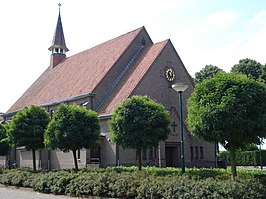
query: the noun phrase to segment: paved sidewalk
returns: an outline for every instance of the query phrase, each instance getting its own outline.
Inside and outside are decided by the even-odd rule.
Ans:
[[[31,189],[20,188],[8,187],[0,186],[0,199],[70,199],[74,197],[63,196],[59,196],[50,194],[44,194],[32,191]],[[78,199],[77,197],[74,198]]]

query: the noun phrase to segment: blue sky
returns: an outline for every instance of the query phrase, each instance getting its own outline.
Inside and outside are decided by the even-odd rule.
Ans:
[[[100,0],[96,1],[80,0],[61,0],[61,13],[67,46],[70,50],[66,56],[69,56],[92,47],[107,40],[115,37],[140,27],[145,26],[152,39],[155,43],[170,38],[191,76],[208,64],[213,64],[227,71],[241,59],[248,58],[254,59],[262,64],[266,63],[265,47],[266,43],[266,0],[163,0],[137,0],[133,1],[117,0]],[[0,112],[5,112],[23,93],[49,65],[50,55],[48,48],[51,43],[58,15],[58,1],[50,0],[14,0],[0,2],[0,20],[1,30],[0,34],[1,72],[1,86]]]

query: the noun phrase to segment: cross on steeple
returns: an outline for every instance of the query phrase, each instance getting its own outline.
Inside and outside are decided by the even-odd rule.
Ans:
[[[60,3],[58,3],[59,9],[59,15],[60,13],[60,7],[63,5]]]
[[[171,125],[173,128],[173,132],[175,132],[177,125],[174,121]]]

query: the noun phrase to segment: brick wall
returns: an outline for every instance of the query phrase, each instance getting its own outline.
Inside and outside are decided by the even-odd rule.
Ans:
[[[51,169],[70,169],[75,168],[73,155],[72,151],[65,153],[63,151],[59,150],[52,150],[54,151],[50,151],[50,163]],[[81,151],[80,149],[80,158],[78,162],[79,169],[80,168],[85,168],[86,166],[86,155],[88,151],[86,149],[82,149]]]

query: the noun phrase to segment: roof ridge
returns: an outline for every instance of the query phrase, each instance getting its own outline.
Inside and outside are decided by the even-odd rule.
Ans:
[[[124,34],[118,36],[114,38],[112,38],[108,40],[98,44],[89,48],[79,52],[68,57],[66,58],[70,58],[77,55],[85,52],[90,50],[94,48],[98,48],[97,47],[105,44],[111,41],[124,37],[127,35],[131,34],[138,31],[141,32],[141,30],[145,27],[143,26],[139,28],[128,32]],[[137,37],[137,34],[136,35]]]

